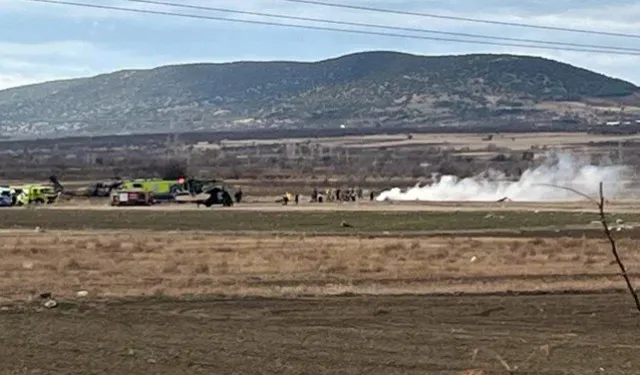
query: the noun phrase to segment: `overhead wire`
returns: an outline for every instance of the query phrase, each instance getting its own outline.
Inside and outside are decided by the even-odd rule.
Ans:
[[[114,6],[75,2],[60,0],[23,0],[25,1],[82,7],[98,9],[113,10],[145,14],[152,14],[197,19],[270,26],[310,30],[340,32],[364,35],[370,35],[410,39],[439,41],[459,43],[501,46],[547,50],[585,52],[602,54],[619,55],[640,56],[640,52],[598,49],[596,48],[583,48],[544,46],[518,43],[507,43],[478,40],[471,40],[440,37],[419,35],[414,35],[351,29],[336,28],[323,26],[303,25],[255,20],[249,20],[229,18],[206,15],[200,15],[154,10],[129,8]]]
[[[188,4],[153,0],[120,0],[135,3],[148,4],[180,8],[246,15],[302,21],[306,21],[324,23],[348,26],[353,26],[391,30],[433,34],[468,37],[475,38],[531,43],[574,47],[628,51],[640,52],[640,48],[634,48],[611,46],[563,42],[505,37],[478,34],[455,32],[451,32],[439,30],[405,27],[382,25],[377,24],[334,20],[286,15],[232,9]]]
[[[523,23],[501,21],[454,16],[430,13],[417,12],[388,9],[356,5],[333,3],[324,1],[310,0],[281,0],[287,2],[308,4],[329,7],[366,11],[377,12],[389,14],[407,15],[451,20],[507,26],[559,31],[598,35],[640,39],[640,34],[634,34],[583,29],[542,25],[538,25]]]

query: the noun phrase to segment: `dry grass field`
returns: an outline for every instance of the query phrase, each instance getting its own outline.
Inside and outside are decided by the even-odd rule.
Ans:
[[[52,232],[39,233],[18,231],[0,233],[0,273],[0,298],[4,300],[27,300],[42,292],[51,292],[62,299],[75,298],[77,291],[86,290],[95,298],[153,295],[179,296],[196,295],[322,296],[348,293],[381,295],[386,294],[481,293],[507,291],[541,291],[614,289],[622,286],[605,241],[600,239],[550,238],[496,238],[434,237],[426,239],[289,236],[268,235],[236,236],[183,232],[165,233],[134,231],[128,233]],[[640,255],[633,251],[637,246],[636,240],[627,239],[619,241],[631,270],[640,270]]]

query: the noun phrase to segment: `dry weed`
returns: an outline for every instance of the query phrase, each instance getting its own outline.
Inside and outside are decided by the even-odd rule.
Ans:
[[[567,275],[589,273],[618,273],[607,253],[607,243],[598,239],[515,239],[431,238],[421,239],[328,237],[225,236],[185,233],[151,233],[145,232],[108,235],[83,232],[32,234],[2,234],[0,240],[0,273],[0,294],[9,298],[24,298],[29,291],[47,289],[59,294],[73,295],[76,288],[91,289],[93,295],[151,294],[157,289],[168,295],[187,293],[254,293],[260,288],[267,293],[332,293],[338,290],[401,291],[472,290],[486,288],[518,289],[545,287],[538,282],[521,280],[523,275]],[[582,288],[595,288],[610,285],[614,282],[600,279],[599,284],[578,281],[558,281],[554,285],[578,285]],[[473,281],[484,276],[503,276],[502,285]],[[628,253],[626,257],[631,269],[640,263],[640,254]],[[634,241],[622,240],[619,246],[634,247]],[[469,281],[453,283],[447,280],[461,277]]]

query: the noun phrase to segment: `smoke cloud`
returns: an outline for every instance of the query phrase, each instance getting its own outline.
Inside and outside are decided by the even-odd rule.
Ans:
[[[417,186],[405,190],[394,188],[383,192],[375,199],[379,201],[389,200],[395,201],[496,201],[505,198],[515,201],[529,202],[560,201],[577,201],[587,199],[575,193],[567,190],[545,185],[555,185],[577,190],[595,198],[599,196],[599,183],[603,181],[603,190],[606,198],[611,199],[625,191],[624,174],[630,169],[622,165],[594,165],[587,160],[578,158],[570,154],[549,154],[545,163],[537,167],[526,170],[517,181],[508,181],[503,173],[496,171],[490,170],[478,176],[460,179],[455,176],[447,175],[442,176],[438,181],[426,186]]]

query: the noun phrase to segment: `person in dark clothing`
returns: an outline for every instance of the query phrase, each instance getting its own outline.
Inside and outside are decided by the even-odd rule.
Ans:
[[[296,206],[299,202],[299,194],[296,193],[294,198]]]
[[[372,190],[370,193],[370,201],[373,201],[374,199],[374,193]]]
[[[243,195],[243,193],[241,189],[238,189],[235,194],[236,203],[240,203]]]

